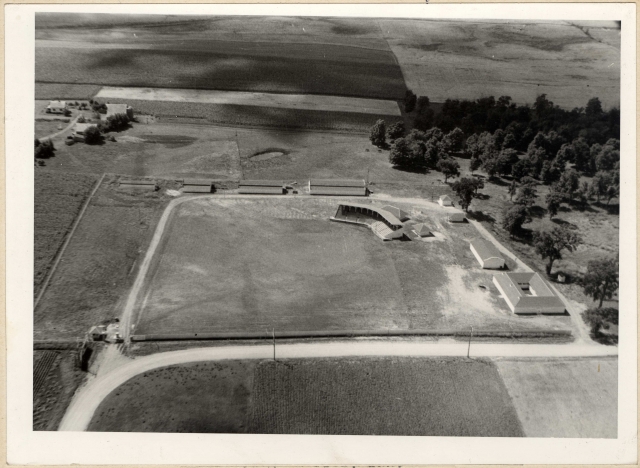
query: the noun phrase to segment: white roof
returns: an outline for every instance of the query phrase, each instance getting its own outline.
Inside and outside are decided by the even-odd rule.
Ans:
[[[50,101],[48,107],[66,107],[66,102],[64,101]]]
[[[442,195],[438,198],[441,200],[451,200],[451,198],[447,195]]]

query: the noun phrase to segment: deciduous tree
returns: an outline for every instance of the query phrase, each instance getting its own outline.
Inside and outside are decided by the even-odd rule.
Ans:
[[[442,159],[438,162],[436,166],[438,170],[442,172],[445,177],[445,184],[449,177],[454,177],[459,175],[459,166],[458,162],[450,158],[445,158],[447,159]]]
[[[468,211],[468,207],[470,206],[472,200],[477,189],[477,184],[475,178],[467,178],[465,177],[453,183],[451,187],[458,196],[460,205],[464,209],[462,210]]]
[[[380,148],[384,148],[386,145],[386,125],[384,120],[380,119],[371,127],[369,138],[372,144]]]
[[[547,259],[546,271],[547,275],[551,274],[552,267],[554,262],[563,258],[561,253],[566,250],[571,252],[575,250],[578,245],[582,243],[581,237],[576,233],[564,226],[559,227],[555,227],[550,231],[543,231],[534,233],[533,239],[536,252],[540,255],[542,259]]]
[[[588,262],[587,271],[582,280],[582,284],[584,289],[584,293],[596,301],[599,301],[598,308],[601,308],[604,300],[611,299],[613,295],[618,288],[619,284],[619,265],[617,257],[605,258],[607,259],[593,260]]]

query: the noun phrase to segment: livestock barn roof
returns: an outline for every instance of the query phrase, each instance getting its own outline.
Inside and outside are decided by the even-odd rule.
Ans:
[[[313,186],[342,187],[365,187],[366,185],[364,179],[310,179],[310,185]]]
[[[376,206],[367,204],[349,203],[340,203],[339,207],[340,206],[345,206],[368,209],[376,212],[384,218],[388,222],[392,225],[400,226],[404,225],[397,217],[391,213],[383,209]]]
[[[409,214],[399,208],[389,205],[384,205],[383,209],[391,213],[395,216],[402,221],[409,219]]]
[[[280,180],[242,180],[239,184],[240,187],[247,186],[252,186],[273,187],[279,187],[281,188],[285,186],[284,181]]]
[[[499,251],[494,244],[484,239],[480,238],[476,238],[471,241],[471,244],[479,256],[484,260],[491,258],[498,258],[503,259],[503,257]]]
[[[184,185],[182,189],[183,193],[211,193],[211,185],[208,186],[204,185]]]
[[[542,311],[549,308],[564,308],[564,305],[557,295],[554,293],[538,273],[528,272],[530,273],[499,273],[494,275],[494,279],[499,283],[505,295],[514,306],[516,312],[525,309],[529,311],[539,310]],[[528,295],[522,289],[521,285],[527,285],[535,291],[535,295]]]
[[[367,196],[366,187],[355,187],[333,186],[312,186],[310,191],[310,195],[325,195],[348,196]]]
[[[264,194],[281,195],[283,194],[283,190],[282,186],[240,186],[238,192],[238,193],[243,194]]]
[[[213,182],[211,180],[203,179],[184,179],[183,181],[183,185],[194,185],[207,186],[211,186]]]
[[[156,185],[156,181],[144,180],[137,180],[125,179],[121,179],[120,181],[120,185]]]

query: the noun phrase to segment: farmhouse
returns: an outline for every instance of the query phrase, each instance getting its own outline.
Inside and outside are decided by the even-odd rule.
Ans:
[[[309,181],[309,186],[308,186],[310,195],[325,195],[348,196],[368,196],[368,191],[366,181],[363,179],[313,179]]]
[[[404,236],[403,223],[394,215],[388,211],[374,206],[354,203],[344,203],[339,205],[336,214],[329,219],[335,221],[366,225],[370,227],[374,234],[385,241],[400,238]]]
[[[453,204],[452,199],[447,195],[441,195],[438,200],[438,203],[442,206],[452,206]]]
[[[50,101],[48,106],[46,108],[46,113],[63,114],[66,112],[67,108],[67,103],[64,101]]]
[[[500,253],[493,243],[481,238],[476,238],[470,242],[470,249],[484,270],[485,269],[500,269],[504,267],[505,261]]]
[[[127,116],[131,121],[134,115],[132,107],[125,104],[112,104],[106,103],[107,110],[106,114],[102,114],[102,119],[106,119],[110,116],[118,114],[123,114]]]
[[[493,282],[514,314],[563,314],[565,310],[564,304],[560,299],[538,273],[531,272],[527,273],[498,273],[494,275]]]
[[[457,223],[461,223],[466,222],[466,216],[461,212],[457,212],[449,214],[448,219],[449,222]]]
[[[92,123],[76,123],[72,130],[72,136],[74,140],[79,141],[85,141],[85,133],[89,128],[93,127],[97,127],[97,125]]]
[[[286,187],[284,181],[280,180],[244,180],[239,183],[238,193],[243,194],[252,194],[275,195],[282,195],[287,193]]]
[[[184,179],[182,193],[212,193],[213,189],[213,183],[211,180],[195,179]]]

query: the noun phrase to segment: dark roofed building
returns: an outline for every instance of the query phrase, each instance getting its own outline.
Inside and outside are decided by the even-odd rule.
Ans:
[[[309,191],[310,195],[347,196],[367,196],[368,194],[367,185],[365,179],[311,179],[309,182]]]
[[[503,257],[494,244],[487,240],[482,238],[476,238],[470,242],[470,249],[478,261],[484,269],[499,269],[504,267],[505,261]]]
[[[282,186],[257,186],[241,185],[238,190],[238,193],[243,194],[252,194],[273,195],[281,195],[286,194],[286,189]]]
[[[366,183],[364,179],[310,179],[310,186],[317,186],[340,187],[366,187]]]
[[[498,273],[494,275],[493,281],[514,314],[562,314],[566,311],[564,304],[547,283],[542,278],[538,273],[530,272],[526,273]]]
[[[466,222],[466,217],[464,213],[460,212],[454,212],[456,213],[451,213],[448,217],[448,221],[450,222],[461,223]]]
[[[239,184],[240,187],[247,186],[252,186],[273,187],[278,187],[283,188],[285,185],[284,181],[280,180],[242,180]]]

